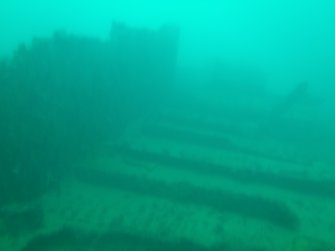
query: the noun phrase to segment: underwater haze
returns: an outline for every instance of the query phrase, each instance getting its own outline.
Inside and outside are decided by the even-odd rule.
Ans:
[[[93,250],[102,251],[162,251],[166,250],[211,251],[335,251],[335,86],[335,2],[328,0],[313,1],[215,0],[178,1],[126,0],[67,1],[13,0],[0,4],[0,250],[17,251]]]
[[[269,83],[276,89],[285,90],[300,81],[308,80],[315,89],[335,91],[332,87],[335,77],[333,69],[335,58],[334,46],[335,41],[334,30],[335,18],[333,14],[335,8],[335,4],[330,0],[314,1],[260,1],[239,0],[235,1],[162,1],[134,1],[130,0],[122,1],[44,1],[33,0],[28,2],[17,0],[1,3],[0,14],[0,24],[3,35],[1,40],[0,53],[7,55],[21,42],[29,42],[32,37],[50,35],[54,30],[65,29],[72,32],[97,36],[105,38],[108,33],[110,23],[114,20],[123,21],[137,26],[156,27],[165,23],[177,23],[183,31],[181,61],[190,61],[202,59],[210,60],[223,56],[229,60],[238,61],[258,67],[268,75]]]

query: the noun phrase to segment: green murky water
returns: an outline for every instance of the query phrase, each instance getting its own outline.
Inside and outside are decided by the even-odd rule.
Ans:
[[[23,2],[17,0],[0,4],[0,58],[0,249],[11,251],[67,250],[128,251],[185,250],[192,251],[335,251],[335,159],[333,151],[335,143],[334,67],[335,63],[334,4],[330,1],[225,1],[164,1],[160,2],[142,1],[75,1]]]

